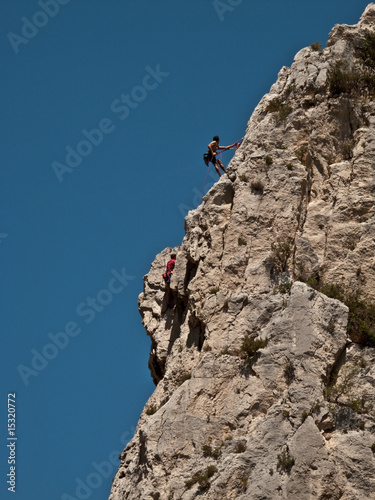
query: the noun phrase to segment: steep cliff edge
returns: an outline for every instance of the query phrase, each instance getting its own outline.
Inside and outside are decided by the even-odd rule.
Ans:
[[[171,284],[171,302],[167,305],[162,275],[171,249],[164,250],[156,258],[144,280],[144,290],[139,299],[139,308],[152,343],[149,367],[157,388],[143,411],[135,435],[123,453],[109,500],[188,500],[199,497],[213,499],[363,500],[375,497],[375,355],[373,330],[375,293],[375,100],[375,4],[369,5],[357,26],[334,26],[324,51],[316,45],[299,51],[291,68],[283,67],[269,93],[260,102],[249,121],[244,140],[225,174],[203,199],[203,203],[185,218],[186,236],[177,251],[176,267]]]

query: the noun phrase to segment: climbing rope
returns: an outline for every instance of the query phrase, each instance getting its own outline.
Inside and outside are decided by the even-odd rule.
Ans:
[[[237,150],[240,146],[242,144],[243,138],[240,139],[240,140],[235,143],[235,149],[237,152]]]
[[[221,154],[220,155],[224,152],[231,149],[235,148],[235,152],[239,148],[243,140],[243,138],[241,139],[235,143],[234,144],[233,146],[220,150],[217,150],[217,153]]]
[[[228,150],[235,148],[235,152],[239,148],[243,140],[243,138],[241,139],[235,143],[234,144],[232,147],[229,147],[221,150],[217,150],[217,154],[221,155],[220,156],[220,162],[222,159],[222,153]]]

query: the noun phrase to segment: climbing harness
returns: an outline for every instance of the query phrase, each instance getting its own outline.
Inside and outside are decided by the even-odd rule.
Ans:
[[[168,271],[162,275],[163,279],[164,279],[165,283],[169,285],[170,283],[173,272],[173,269],[172,271]]]

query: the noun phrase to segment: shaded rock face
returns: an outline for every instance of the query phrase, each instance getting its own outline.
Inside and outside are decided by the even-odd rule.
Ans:
[[[111,491],[110,500],[230,499],[347,500],[375,499],[375,348],[353,342],[348,335],[348,308],[343,303],[318,292],[302,281],[310,280],[322,284],[342,283],[351,290],[360,290],[366,301],[375,301],[375,230],[374,226],[375,150],[375,105],[370,93],[364,86],[339,92],[332,84],[333,69],[344,68],[347,73],[361,67],[360,52],[367,31],[375,29],[375,5],[370,4],[357,26],[334,26],[326,49],[306,48],[298,53],[292,66],[281,70],[277,81],[252,114],[243,142],[225,174],[203,199],[203,204],[185,218],[186,236],[177,251],[177,261],[168,298],[162,276],[172,248],[164,250],[156,258],[144,280],[144,290],[139,299],[140,313],[152,343],[149,367],[157,388],[144,409],[134,436],[122,454],[122,460]]]

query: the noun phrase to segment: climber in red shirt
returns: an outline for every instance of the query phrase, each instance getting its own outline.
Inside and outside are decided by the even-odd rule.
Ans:
[[[176,260],[176,254],[171,254],[171,259],[168,261],[166,270],[167,274],[168,272],[172,273],[174,269]]]
[[[175,266],[176,258],[176,254],[174,253],[172,253],[170,257],[171,257],[167,264],[166,271],[163,275],[163,278],[167,285],[169,285],[173,272]]]

